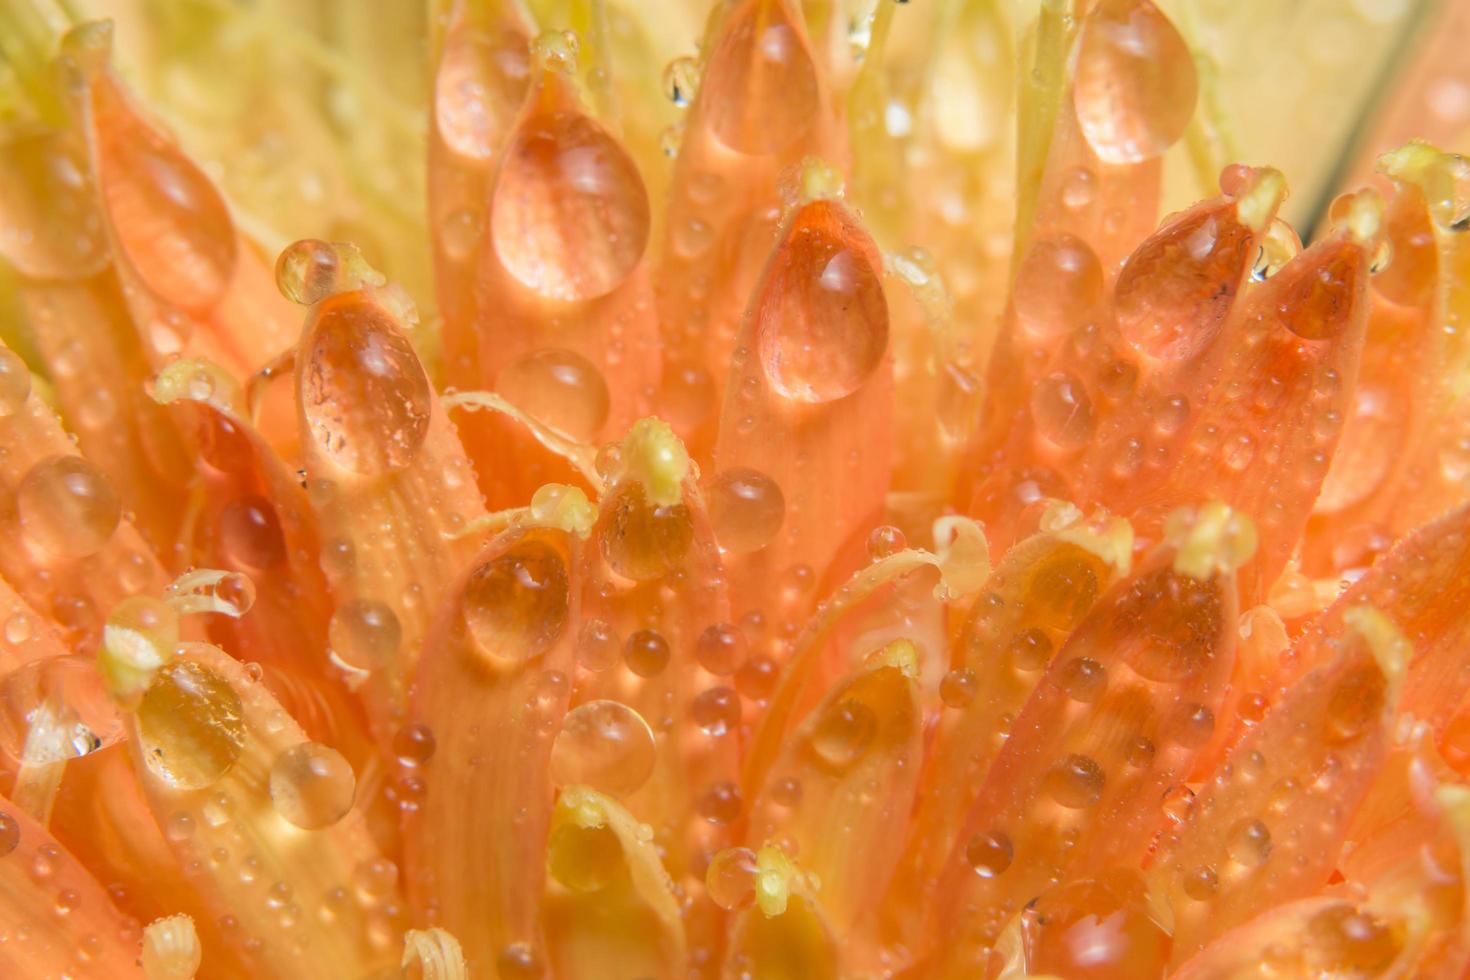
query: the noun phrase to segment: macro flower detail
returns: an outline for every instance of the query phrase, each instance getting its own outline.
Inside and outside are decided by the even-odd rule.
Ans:
[[[433,1],[428,4],[0,2],[0,973],[23,978],[985,978],[1462,977],[1470,966],[1470,166],[1462,156],[1470,88],[1457,44],[1470,34],[1470,4],[1303,0],[1299,30],[1266,0],[901,0]]]

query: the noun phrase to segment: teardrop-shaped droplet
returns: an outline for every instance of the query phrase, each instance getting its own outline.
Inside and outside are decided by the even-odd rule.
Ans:
[[[624,797],[642,786],[653,771],[656,755],[654,737],[646,721],[633,709],[619,702],[595,699],[568,711],[553,745],[550,764],[553,777],[559,786],[584,785],[616,797]]]
[[[351,809],[356,789],[355,775],[349,763],[340,753],[328,746],[313,742],[303,742],[284,751],[273,762],[269,777],[269,793],[276,812],[291,824],[306,830],[320,829],[336,823]]]
[[[39,278],[79,278],[98,272],[109,262],[101,218],[84,155],[60,135],[47,134],[19,138],[0,146],[0,255],[26,277]]]
[[[679,568],[693,541],[693,523],[686,504],[654,505],[648,500],[642,485],[634,481],[626,481],[617,491],[610,503],[605,506],[605,516],[600,523],[601,552],[610,567],[618,574],[640,582],[653,581],[669,574]]]
[[[75,559],[94,554],[106,546],[121,519],[121,504],[107,477],[95,466],[79,455],[57,455],[38,462],[26,473],[16,493],[16,507],[25,539],[58,558]]]
[[[188,311],[206,311],[224,291],[234,273],[237,250],[236,233],[225,202],[214,186],[178,147],[138,119],[113,83],[104,77],[93,87],[100,183],[113,234],[132,265],[147,287],[169,302]]]
[[[773,388],[786,398],[818,404],[842,398],[858,390],[879,367],[887,350],[889,317],[873,241],[840,204],[821,199],[805,206],[796,216],[784,241],[777,248],[755,307],[757,343],[762,365]]]
[[[508,30],[495,35],[473,31],[457,31],[447,39],[435,79],[434,118],[439,136],[455,152],[474,160],[488,160],[494,155],[520,108],[530,79],[529,41],[522,33]]]
[[[1133,163],[1157,157],[1182,136],[1193,114],[1197,91],[1196,69],[1188,46],[1168,18],[1149,0],[1103,0],[1090,11],[1083,28],[1074,91],[1076,114],[1085,138],[1098,157],[1109,163]]]
[[[1281,323],[1299,337],[1309,340],[1326,340],[1336,337],[1345,330],[1361,307],[1359,295],[1367,275],[1367,261],[1362,247],[1354,242],[1333,239],[1316,244],[1287,265],[1261,289],[1263,303],[1269,288],[1273,308]]]
[[[517,407],[542,423],[583,441],[591,441],[608,417],[610,399],[607,383],[595,364],[573,351],[545,348],[522,356],[503,370],[496,381],[496,390]]]
[[[551,647],[565,628],[569,607],[569,586],[566,565],[560,553],[546,542],[532,539],[520,542],[505,553],[481,565],[469,577],[460,603],[466,626],[483,656],[493,662],[516,663],[537,657]]]
[[[409,342],[399,331],[389,313],[354,293],[322,303],[303,345],[305,355],[298,379],[302,414],[320,452],[337,465],[356,474],[371,475],[404,468],[415,458],[428,432],[431,410],[431,391],[427,377]]]
[[[748,0],[730,15],[710,58],[700,92],[700,107],[718,139],[736,152],[754,155],[780,152],[803,136],[814,125],[820,106],[820,92],[816,70],[802,31],[792,16],[786,0]]]
[[[228,682],[213,671],[193,661],[177,660],[162,668],[143,696],[137,714],[141,754],[151,771],[169,785],[183,791],[207,788],[229,771],[241,754],[246,737],[241,699]]]
[[[506,149],[492,199],[491,240],[501,265],[522,285],[549,299],[580,302],[608,294],[627,279],[644,255],[650,228],[650,210],[646,191],[636,166],[617,140],[586,116],[575,112],[536,113],[523,121]]]

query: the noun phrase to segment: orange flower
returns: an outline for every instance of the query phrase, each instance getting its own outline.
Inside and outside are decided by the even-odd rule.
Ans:
[[[1358,0],[1296,75],[1257,73],[1302,99],[1299,139],[1276,104],[1242,117],[1262,82],[1226,62],[1262,43],[1274,7],[1120,0],[916,4],[725,0],[714,5],[695,58],[701,4],[435,0],[427,18],[400,5],[312,3],[317,29],[269,4],[130,5],[114,27],[49,0],[11,0],[0,11],[0,958],[6,976],[568,978],[1447,976],[1470,970],[1470,345],[1470,164],[1415,137],[1455,144],[1470,110],[1458,57],[1470,5]],[[1284,172],[1310,189],[1351,173],[1370,185],[1338,196],[1302,244]],[[1355,62],[1328,57],[1356,44],[1364,60],[1418,53],[1373,114]],[[1201,200],[1157,222],[1172,159]],[[1352,154],[1317,137],[1364,118]],[[1283,169],[1229,161],[1276,153]]]

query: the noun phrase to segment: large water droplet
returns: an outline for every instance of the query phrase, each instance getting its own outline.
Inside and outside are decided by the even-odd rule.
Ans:
[[[329,626],[329,642],[332,655],[350,668],[365,671],[377,670],[390,663],[397,654],[401,643],[402,630],[396,614],[390,606],[378,600],[366,599],[354,599],[346,602],[333,613]]]
[[[452,150],[470,159],[487,160],[492,157],[522,104],[530,76],[530,63],[527,38],[518,32],[506,31],[494,36],[474,31],[460,31],[453,34],[446,42],[435,79],[434,116],[439,135]]]
[[[1077,378],[1069,373],[1059,372],[1042,379],[1034,389],[1031,400],[1032,415],[1039,433],[1062,449],[1075,449],[1086,443],[1094,430],[1094,419],[1091,400],[1085,388]]]
[[[121,504],[105,475],[86,459],[76,455],[58,455],[38,462],[25,475],[17,491],[16,504],[25,539],[58,558],[75,559],[96,553],[106,546],[121,519]]]
[[[49,134],[19,138],[0,146],[0,254],[23,275],[35,278],[80,278],[100,271],[108,262],[106,242],[85,158],[61,136]]]
[[[616,797],[622,797],[640,788],[652,773],[655,761],[655,744],[652,732],[645,720],[633,709],[621,703],[608,700],[594,700],[581,705],[568,712],[553,745],[550,765],[553,778],[559,786],[584,785]]]
[[[504,156],[492,200],[491,239],[500,262],[523,285],[549,299],[580,302],[608,294],[628,278],[644,254],[651,222],[647,194],[635,164],[618,142],[593,121],[578,113],[536,114],[522,122]]]
[[[532,539],[518,543],[507,552],[483,564],[470,575],[465,587],[461,603],[465,624],[483,656],[497,662],[516,663],[538,657],[551,647],[565,627],[569,606],[569,586],[566,565],[559,552],[546,542]]]
[[[1361,278],[1367,271],[1362,248],[1355,243],[1337,240],[1328,240],[1317,244],[1289,263],[1261,289],[1263,303],[1269,289],[1271,304],[1265,316],[1276,315],[1291,332],[1306,340],[1329,340],[1341,334],[1351,322],[1359,305],[1355,300]]]
[[[1018,270],[1014,292],[1013,305],[1020,321],[1030,333],[1043,337],[1051,337],[1073,332],[1082,326],[1102,297],[1103,274],[1099,259],[1085,241],[1069,233],[1038,240],[1028,251]]]
[[[889,318],[872,242],[864,230],[836,203],[824,200],[808,204],[799,212],[772,259],[756,308],[757,343],[762,366],[773,388],[788,399],[818,403],[832,401],[854,393],[878,368],[887,350]]]
[[[137,711],[140,750],[151,772],[170,785],[181,790],[195,790],[209,787],[231,769],[240,756],[246,739],[241,700],[228,682],[200,663],[181,659],[163,667],[145,693]]]
[[[765,547],[775,536],[784,522],[785,502],[779,484],[766,474],[747,468],[734,468],[717,473],[705,492],[712,527],[722,549],[742,555]]]
[[[647,500],[642,485],[629,480],[618,489],[600,525],[601,551],[609,566],[618,574],[637,581],[651,581],[665,576],[680,566],[693,540],[693,525],[687,506],[681,503],[668,506],[653,506]]]
[[[1089,14],[1084,25],[1077,64],[1074,94],[1077,117],[1087,142],[1100,159],[1112,163],[1133,163],[1157,157],[1182,136],[1193,114],[1197,88],[1195,66],[1187,45],[1167,17],[1149,0],[1101,0]]]
[[[291,824],[306,830],[322,829],[336,823],[351,809],[356,789],[355,775],[349,763],[339,752],[325,745],[313,742],[303,742],[280,753],[272,764],[269,779],[269,793],[276,812]]]
[[[205,311],[222,295],[234,273],[237,248],[236,232],[223,198],[201,171],[174,145],[137,119],[116,86],[108,79],[100,79],[93,89],[100,182],[114,237],[145,284],[157,294],[177,306],[190,311]]]
[[[818,763],[832,772],[841,773],[851,768],[869,751],[877,734],[879,722],[872,708],[861,701],[849,698],[831,705],[821,717],[811,735],[810,747]]]
[[[606,381],[596,365],[573,351],[547,348],[531,352],[519,358],[501,372],[496,382],[497,391],[520,409],[544,424],[583,441],[592,441],[608,417],[610,398]]]
[[[333,463],[357,474],[372,475],[404,468],[416,457],[428,432],[432,401],[428,379],[413,349],[386,312],[373,303],[350,294],[321,304],[303,346],[305,357],[299,375],[301,410],[319,450]]]
[[[700,105],[715,135],[731,149],[751,155],[778,153],[806,134],[818,115],[820,94],[816,69],[800,30],[790,14],[786,0],[748,0],[731,14],[711,55],[701,88]]]
[[[123,736],[123,723],[100,678],[95,665],[89,658],[68,656],[33,660],[14,669],[0,679],[0,747],[15,761],[42,765],[77,758],[117,742]]]

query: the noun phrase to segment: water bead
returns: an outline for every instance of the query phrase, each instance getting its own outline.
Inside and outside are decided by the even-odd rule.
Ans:
[[[738,911],[755,905],[755,883],[758,866],[756,853],[747,848],[731,848],[715,853],[705,873],[705,884],[711,900],[719,907],[727,911]]]
[[[22,359],[7,347],[0,346],[0,417],[10,416],[23,409],[31,390],[31,375],[28,367]]]
[[[395,756],[401,765],[415,767],[425,765],[432,757],[436,747],[436,740],[431,728],[421,723],[413,723],[400,728],[394,735],[393,745]]]
[[[637,711],[619,702],[608,700],[593,700],[577,706],[567,713],[553,744],[550,761],[551,775],[559,787],[585,785],[614,797],[624,797],[639,789],[652,773],[656,758],[656,749],[653,734],[647,723]]]
[[[221,512],[218,521],[219,548],[233,561],[250,568],[262,570],[273,567],[286,558],[286,547],[283,533],[274,507],[267,499],[255,495],[248,495],[230,502]]]
[[[1101,160],[1115,164],[1135,163],[1157,157],[1182,136],[1194,112],[1197,90],[1196,70],[1188,45],[1167,18],[1150,0],[1103,0],[1092,9],[1084,22],[1076,67],[1074,99],[1077,118],[1087,142]]]
[[[1194,703],[1187,703],[1179,706],[1169,723],[1168,734],[1172,739],[1188,748],[1199,748],[1206,744],[1213,734],[1215,723],[1214,714],[1208,707]]]
[[[482,564],[468,578],[460,604],[467,629],[483,656],[495,662],[518,663],[544,654],[560,636],[566,624],[570,601],[567,569],[561,554],[543,540],[522,540],[505,553]]]
[[[785,516],[785,500],[779,484],[765,474],[749,468],[734,468],[718,473],[704,490],[711,523],[722,550],[736,554],[750,553],[766,546],[780,530]]]
[[[753,155],[776,154],[802,137],[812,126],[820,106],[820,90],[816,67],[786,0],[746,0],[730,15],[709,59],[702,83],[701,108],[717,139],[736,152]]]
[[[1232,825],[1227,838],[1227,847],[1232,858],[1237,862],[1247,867],[1255,867],[1264,863],[1269,856],[1271,849],[1271,835],[1269,829],[1261,821],[1251,818],[1245,818]]]
[[[455,31],[447,38],[434,83],[434,120],[437,134],[453,152],[473,160],[490,160],[521,107],[530,77],[530,64],[527,37],[509,30],[497,37],[471,31]]]
[[[590,619],[585,622],[579,632],[576,654],[579,665],[584,669],[595,672],[609,669],[618,662],[621,648],[621,639],[608,623],[600,619]]]
[[[1323,975],[1379,976],[1393,962],[1401,947],[1394,931],[1370,914],[1345,904],[1327,907],[1310,918],[1305,931],[1304,945],[1313,967]]]
[[[282,296],[300,305],[313,305],[350,287],[346,281],[342,264],[343,256],[336,245],[313,239],[304,239],[292,243],[278,256],[275,268],[276,285]]]
[[[368,671],[377,670],[392,662],[400,648],[402,633],[398,617],[390,606],[380,601],[369,599],[352,599],[344,603],[334,611],[329,624],[328,639],[332,656],[353,670]]]
[[[703,669],[717,676],[728,676],[734,674],[744,662],[747,650],[747,646],[744,636],[738,628],[728,623],[719,623],[706,628],[697,639],[695,651],[696,659]]]
[[[1086,755],[1072,754],[1066,757],[1046,775],[1047,790],[1054,799],[1063,806],[1073,809],[1089,807],[1097,803],[1101,797],[1105,783],[1104,773],[1095,761]]]
[[[1385,700],[1387,686],[1382,673],[1375,665],[1364,664],[1351,670],[1335,686],[1327,704],[1325,715],[1325,739],[1332,744],[1343,744],[1356,740],[1367,732],[1371,726],[1378,724]]]
[[[545,348],[524,355],[506,367],[497,378],[496,389],[505,398],[540,422],[582,441],[592,441],[608,417],[610,398],[606,382],[597,366],[579,354],[568,350]]]
[[[137,712],[140,751],[152,774],[178,790],[199,790],[212,785],[234,766],[246,741],[241,699],[227,681],[202,664],[187,660],[177,660],[164,666],[144,693]]]
[[[399,876],[397,866],[390,860],[382,858],[372,858],[361,862],[354,868],[352,878],[354,890],[359,900],[368,905],[375,905],[394,896]]]
[[[352,807],[356,789],[355,775],[346,759],[334,749],[316,742],[303,742],[280,753],[272,764],[269,777],[269,793],[276,812],[290,823],[304,830],[317,830],[333,825],[343,818]]]
[[[0,256],[25,276],[41,279],[86,277],[100,271],[108,262],[107,244],[83,152],[62,135],[49,133],[12,139],[0,146]]]
[[[319,305],[302,345],[303,359],[297,373],[302,416],[318,451],[334,464],[353,473],[370,476],[403,469],[415,459],[428,433],[433,395],[421,363],[391,316],[376,304],[349,294]]]
[[[1182,884],[1186,895],[1196,901],[1208,901],[1216,895],[1219,883],[1217,873],[1212,869],[1205,866],[1200,866],[1183,873]]]
[[[538,112],[524,119],[503,152],[491,204],[490,241],[501,264],[520,284],[548,299],[571,302],[590,300],[607,294],[624,282],[642,259],[651,226],[648,197],[638,169],[621,145],[595,122],[578,112]]]
[[[125,727],[93,660],[80,656],[56,656],[27,661],[0,677],[0,746],[11,759],[30,764],[49,764],[79,758],[122,740]]]
[[[1038,433],[1060,448],[1069,450],[1080,448],[1091,437],[1094,427],[1094,417],[1091,399],[1082,383],[1071,373],[1057,372],[1041,380],[1031,394],[1031,411]]]
[[[1007,651],[1012,665],[1017,669],[1030,672],[1041,669],[1049,662],[1053,649],[1052,641],[1042,630],[1035,628],[1028,628],[1017,633],[1008,644]]]
[[[18,847],[20,840],[20,828],[18,823],[12,816],[0,810],[0,858],[8,856]]]
[[[817,763],[831,772],[840,774],[851,768],[866,755],[876,737],[879,721],[872,708],[856,699],[844,699],[828,707],[820,718],[810,737],[809,745]]]
[[[1066,233],[1038,240],[1027,252],[1017,271],[1013,303],[1018,320],[1031,334],[1043,338],[1057,337],[1078,330],[1101,299],[1104,279],[1100,261],[1086,242],[1075,236]]]
[[[1107,685],[1107,669],[1096,661],[1086,657],[1075,657],[1067,662],[1062,668],[1059,685],[1072,700],[1085,703],[1095,702],[1101,697]]]
[[[621,871],[624,863],[622,846],[615,832],[606,826],[585,827],[572,823],[566,823],[557,827],[552,833],[547,845],[547,870],[558,883],[572,891],[586,893],[598,891],[608,886]]]
[[[662,77],[664,95],[676,106],[682,108],[688,106],[697,92],[700,79],[700,64],[695,58],[684,56],[672,60],[665,68]]]
[[[645,629],[636,631],[630,635],[625,646],[624,657],[629,670],[640,677],[649,678],[659,675],[666,667],[670,658],[669,644],[658,631]]]
[[[774,253],[755,305],[757,349],[766,378],[778,394],[797,402],[826,403],[852,395],[879,369],[888,347],[889,316],[871,239],[838,203],[822,200],[807,205],[798,212],[786,237]]]
[[[978,689],[978,679],[973,670],[965,666],[948,671],[941,679],[939,689],[940,698],[945,706],[956,709],[967,707],[973,700]]]
[[[715,687],[702,692],[695,697],[691,705],[691,717],[699,728],[709,736],[718,737],[733,731],[739,724],[741,713],[740,699],[734,690],[728,687]]]
[[[763,654],[757,654],[749,657],[743,665],[736,670],[735,681],[737,690],[746,697],[758,702],[764,702],[772,696],[779,680],[779,665],[770,657]]]
[[[526,942],[512,942],[504,947],[497,956],[496,967],[499,980],[537,980],[544,975],[545,968],[533,948]]]
[[[1013,846],[1009,837],[1003,833],[997,832],[979,833],[970,840],[966,847],[966,860],[973,871],[982,878],[993,878],[1007,870],[1013,858]]]
[[[82,558],[100,551],[108,542],[121,520],[121,503],[106,477],[96,466],[77,455],[58,455],[37,462],[24,476],[16,493],[16,504],[22,529],[26,539],[50,554],[65,559]]]
[[[688,508],[683,503],[658,507],[648,502],[641,484],[630,480],[619,487],[610,503],[606,505],[600,541],[602,554],[614,572],[635,581],[646,582],[661,578],[679,567],[693,540],[693,525]]]
[[[878,561],[898,553],[907,547],[906,538],[902,530],[891,525],[881,525],[871,532],[866,543],[866,548],[869,559],[873,561]]]
[[[696,804],[696,808],[700,816],[710,823],[721,826],[727,826],[739,819],[744,805],[739,788],[733,782],[718,782],[710,786],[699,798]]]

